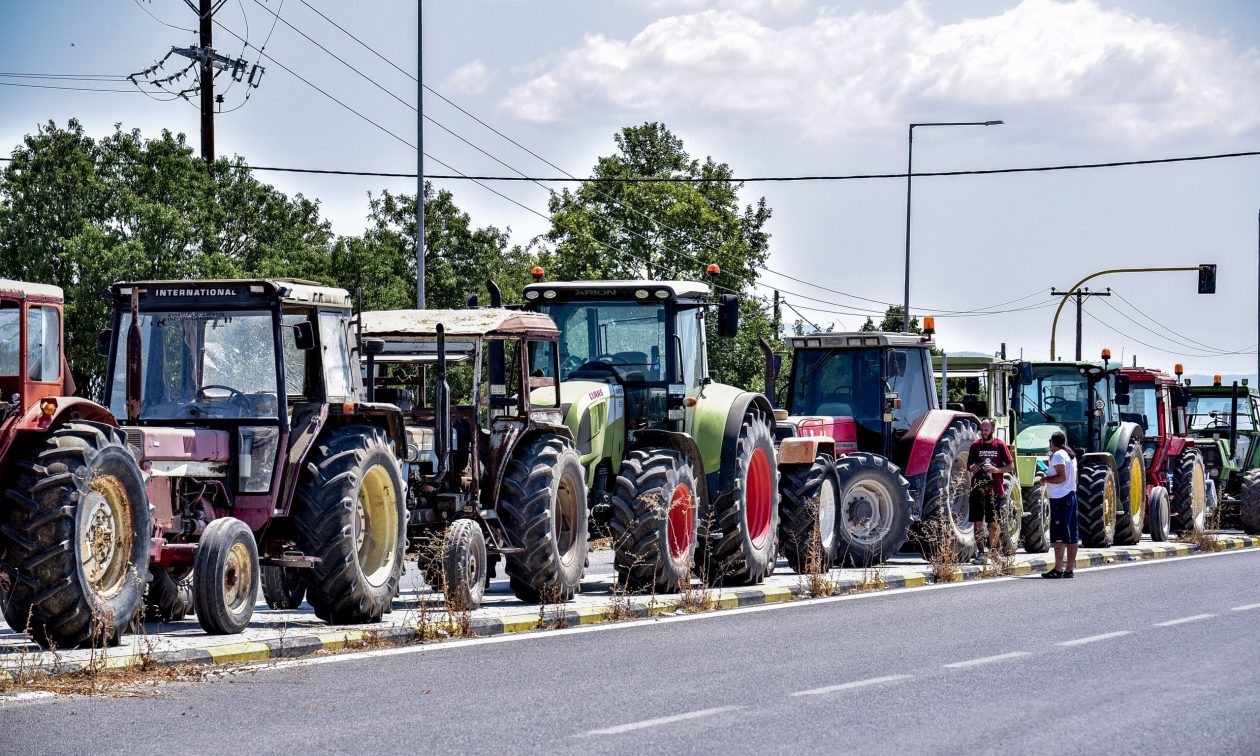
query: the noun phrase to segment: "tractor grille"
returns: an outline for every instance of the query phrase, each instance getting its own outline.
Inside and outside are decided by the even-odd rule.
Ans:
[[[126,428],[124,431],[125,439],[128,446],[138,458],[142,455],[144,439],[143,434],[139,429],[133,428]]]

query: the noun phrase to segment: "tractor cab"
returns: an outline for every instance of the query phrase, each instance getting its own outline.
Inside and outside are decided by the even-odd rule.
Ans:
[[[1015,362],[1018,379],[1012,389],[1012,404],[1019,433],[1016,438],[1017,451],[1021,454],[1048,455],[1049,436],[1056,431],[1064,431],[1069,446],[1081,452],[1095,452],[1104,448],[1107,432],[1121,422],[1119,412],[1122,405],[1128,405],[1128,379],[1118,375],[1118,370],[1099,363],[1085,362]]]
[[[980,418],[991,417],[995,425],[995,435],[1013,447],[1017,427],[1011,409],[1011,387],[1018,378],[1013,364],[996,357],[940,354],[932,357],[941,404],[949,410],[970,413]]]
[[[1194,446],[1193,441],[1186,439],[1188,426],[1187,409],[1188,400],[1184,387],[1172,376],[1160,370],[1136,367],[1122,369],[1121,374],[1129,380],[1129,401],[1127,405],[1119,407],[1119,420],[1136,423],[1142,430],[1144,457],[1148,473],[1154,485],[1161,485],[1168,467],[1169,457],[1177,457],[1187,445]]]
[[[1188,428],[1203,456],[1209,478],[1213,483],[1211,497],[1220,507],[1220,524],[1227,527],[1240,526],[1249,533],[1260,532],[1260,393],[1245,380],[1224,386],[1220,376],[1214,376],[1213,385],[1190,385],[1186,380]]]
[[[62,319],[63,293],[59,287],[0,279],[0,439],[6,437],[8,427],[30,411],[40,400],[73,395],[74,386],[62,358]],[[4,452],[0,440],[0,454]]]

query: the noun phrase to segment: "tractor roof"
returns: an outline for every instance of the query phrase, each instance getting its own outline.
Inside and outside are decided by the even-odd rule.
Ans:
[[[167,300],[173,303],[210,307],[227,298],[244,299],[263,297],[276,297],[286,304],[320,305],[349,309],[351,305],[350,295],[346,290],[299,279],[242,279],[118,282],[111,287],[116,298],[129,298],[133,287],[140,287],[143,296],[147,302]]]
[[[50,285],[24,282],[0,278],[0,295],[15,295],[20,298],[37,297],[62,301],[64,297],[63,290],[59,287]]]
[[[363,335],[388,340],[403,340],[436,336],[437,326],[441,324],[447,337],[461,338],[476,337],[504,338],[515,337],[558,338],[559,332],[553,320],[548,316],[533,312],[493,308],[457,310],[401,310],[366,312],[362,314]]]
[[[1232,386],[1227,384],[1223,385],[1200,384],[1198,385],[1188,385],[1186,388],[1191,395],[1210,396],[1214,395],[1223,396],[1230,396],[1232,393]],[[1249,396],[1256,397],[1260,394],[1254,386],[1246,386],[1239,384],[1239,393],[1240,397],[1245,397]]]
[[[932,340],[919,334],[888,332],[848,332],[844,333],[820,333],[789,337],[788,341],[793,349],[820,348],[835,349],[869,347],[918,347],[927,348],[933,345]]]
[[[1175,378],[1161,370],[1156,368],[1130,367],[1121,370],[1121,374],[1129,377],[1131,382],[1158,382],[1165,385],[1170,385],[1177,382]]]
[[[941,355],[934,355],[932,358],[934,370],[938,372],[945,368],[950,378],[960,378],[986,375],[992,365],[1002,362],[997,358],[993,357],[969,355],[965,356],[952,356],[946,355],[947,359],[943,359]]]
[[[528,302],[545,304],[550,301],[623,299],[648,301],[689,300],[704,300],[710,295],[709,287],[704,283],[681,280],[663,281],[635,280],[590,280],[592,281],[547,282],[529,284],[525,288],[525,297]],[[547,296],[548,292],[553,292],[552,296]]]

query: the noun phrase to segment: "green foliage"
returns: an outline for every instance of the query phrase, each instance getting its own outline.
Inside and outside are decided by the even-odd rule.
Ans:
[[[899,305],[889,305],[878,326],[869,315],[859,330],[865,332],[891,332],[898,333],[903,332],[905,309]],[[911,317],[909,333],[923,333],[918,317]]]

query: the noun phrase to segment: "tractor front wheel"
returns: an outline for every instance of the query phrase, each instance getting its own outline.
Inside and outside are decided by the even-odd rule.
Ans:
[[[613,517],[611,523],[614,535],[614,565],[620,582],[630,590],[672,593],[688,587],[695,554],[701,502],[695,474],[687,458],[680,452],[670,449],[650,448],[633,450],[623,462],[617,478]]]
[[[1146,530],[1150,535],[1152,542],[1162,542],[1167,541],[1170,527],[1170,507],[1167,489],[1161,486],[1157,486],[1152,489],[1148,498]]]
[[[142,473],[121,432],[108,425],[72,421],[15,452],[8,465],[13,474],[0,474],[6,501],[0,507],[0,549],[10,566],[11,588],[3,607],[6,621],[15,631],[27,631],[40,646],[72,647],[90,644],[115,644],[141,608],[151,543],[151,519]]]
[[[480,607],[486,585],[487,557],[484,533],[478,523],[470,519],[459,519],[450,524],[446,531],[440,560],[440,574],[434,575],[438,582],[436,586],[443,591],[447,605],[453,611],[470,611]]]
[[[773,436],[766,415],[750,409],[744,418],[736,446],[736,489],[716,498],[712,522],[703,523],[705,531],[721,534],[714,541],[704,537],[699,543],[696,564],[697,572],[710,584],[754,585],[764,581],[775,553],[779,522],[779,480]]]
[[[920,537],[923,543],[925,555],[929,556],[937,549],[951,548],[957,560],[964,561],[972,558],[976,552],[976,536],[973,525],[969,520],[969,498],[972,485],[967,462],[971,445],[979,436],[977,425],[971,421],[959,419],[952,422],[936,442],[924,485],[923,502],[923,532]],[[990,477],[985,473],[980,473],[985,478]]]
[[[1123,456],[1116,459],[1117,472],[1116,489],[1119,495],[1116,513],[1115,535],[1113,541],[1117,545],[1133,545],[1140,542],[1146,518],[1146,473],[1141,442],[1134,437],[1124,451]]]
[[[837,491],[835,463],[830,456],[820,455],[812,465],[796,465],[781,469],[780,482],[781,514],[779,540],[790,565],[798,574],[815,574],[829,571],[835,558],[836,544]]]
[[[498,509],[510,542],[524,551],[507,554],[505,568],[513,593],[519,598],[530,603],[571,601],[580,587],[588,549],[588,514],[584,474],[578,454],[572,443],[557,435],[546,435],[516,449],[503,480]]]
[[[1024,493],[1024,509],[1021,521],[1021,535],[1025,552],[1030,553],[1045,553],[1049,548],[1050,508],[1044,485],[1038,482]]]
[[[1240,494],[1240,516],[1242,528],[1248,535],[1260,535],[1260,470],[1251,470],[1243,477]]]
[[[837,529],[839,557],[844,563],[859,567],[873,566],[898,553],[908,538],[913,500],[909,484],[898,467],[884,457],[867,453],[850,453],[836,460],[838,493]]]
[[[1078,522],[1082,544],[1087,547],[1102,548],[1112,545],[1116,530],[1116,509],[1117,501],[1115,476],[1110,466],[1103,462],[1081,463],[1078,478]]]
[[[333,624],[376,622],[390,609],[402,572],[406,517],[400,468],[387,436],[379,427],[351,424],[332,431],[312,448],[298,483],[293,511],[298,547],[303,553],[321,559],[306,575],[307,599],[317,616]]]
[[[301,606],[306,592],[306,587],[302,570],[274,565],[268,565],[261,568],[261,585],[265,601],[271,609],[282,610],[292,610]]]
[[[1203,532],[1206,525],[1207,503],[1207,482],[1204,463],[1201,452],[1193,448],[1185,450],[1179,457],[1173,470],[1172,490],[1174,506],[1172,514],[1172,528],[1175,533]]]
[[[199,623],[206,632],[213,635],[236,634],[242,632],[249,624],[256,602],[259,577],[258,553],[253,533],[245,523],[231,516],[212,520],[200,537],[195,557],[192,582],[193,603]]]
[[[180,621],[193,611],[193,599],[192,595],[193,573],[191,566],[150,569],[153,576],[147,586],[145,596],[145,617],[146,621],[171,622]]]

